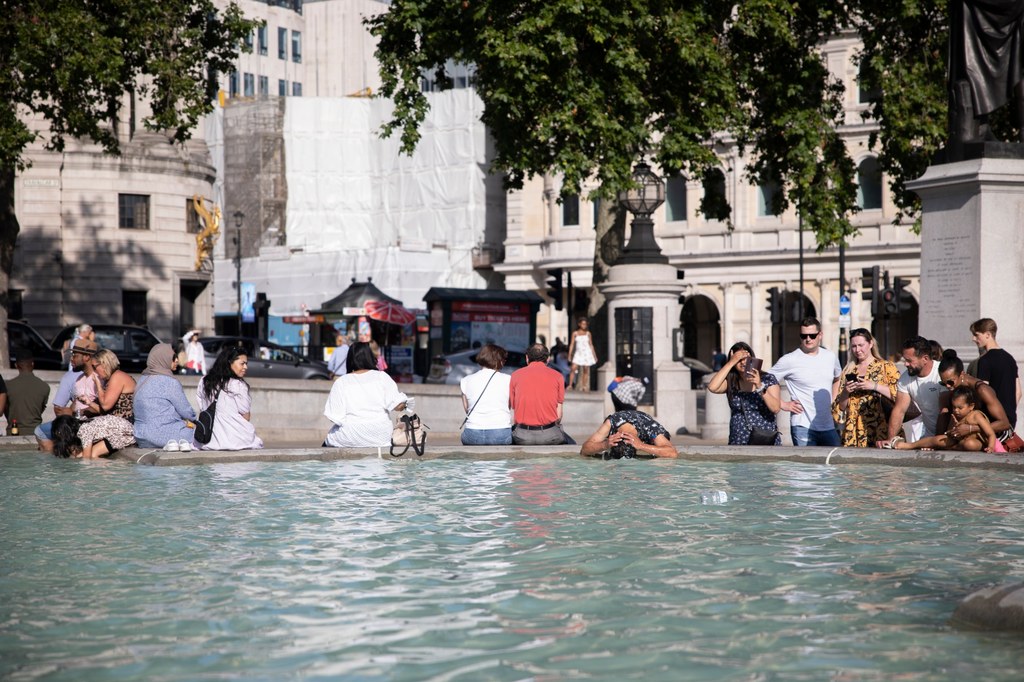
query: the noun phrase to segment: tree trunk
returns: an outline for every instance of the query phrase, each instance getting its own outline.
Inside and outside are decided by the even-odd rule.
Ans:
[[[16,173],[14,165],[0,168],[0,367],[8,368],[10,364],[7,328],[8,312],[10,303],[9,296],[10,279],[13,268],[13,256],[20,228],[14,208],[14,197]]]
[[[589,294],[588,317],[590,321],[590,328],[599,362],[604,361],[614,362],[614,358],[604,357],[609,347],[609,325],[608,312],[605,298],[598,288],[599,284],[607,281],[610,269],[621,253],[624,245],[626,211],[615,202],[602,199],[595,227],[595,249],[593,271],[593,283]],[[592,372],[592,381],[596,379],[596,372]]]

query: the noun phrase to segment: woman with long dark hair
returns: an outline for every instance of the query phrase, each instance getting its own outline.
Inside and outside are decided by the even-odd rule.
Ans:
[[[780,445],[781,437],[777,430],[776,416],[781,406],[781,390],[775,376],[751,365],[748,372],[748,362],[755,356],[752,349],[746,342],[737,342],[730,348],[728,361],[712,376],[707,388],[711,393],[727,395],[731,413],[729,436],[729,444],[734,445],[756,444],[761,445]]]
[[[204,450],[238,450],[263,448],[263,441],[256,435],[255,426],[250,422],[251,402],[249,387],[244,380],[247,369],[248,359],[245,348],[237,345],[227,345],[222,348],[209,371],[197,386],[197,399],[202,411],[216,401],[216,416],[210,442],[198,446]]]
[[[355,447],[390,446],[393,428],[390,412],[404,410],[409,399],[400,391],[393,379],[384,372],[377,369],[377,359],[370,345],[364,342],[352,344],[347,359],[347,373],[336,380],[331,390],[323,413],[334,425],[327,435],[324,445],[330,447]]]

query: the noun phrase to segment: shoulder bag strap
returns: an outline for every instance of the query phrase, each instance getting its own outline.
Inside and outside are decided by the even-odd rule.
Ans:
[[[479,402],[485,392],[491,381],[498,372],[497,370],[492,370],[492,374],[486,383],[484,388],[481,392],[477,399],[468,411],[467,410],[466,416],[459,428],[462,429],[468,421],[468,418]]]

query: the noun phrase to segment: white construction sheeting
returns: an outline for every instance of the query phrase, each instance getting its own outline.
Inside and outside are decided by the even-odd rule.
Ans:
[[[302,303],[313,309],[345,288],[353,277],[363,281],[369,276],[380,289],[413,308],[422,306],[422,297],[431,286],[483,287],[486,281],[472,270],[471,249],[483,240],[486,224],[505,226],[504,203],[487,207],[486,183],[500,183],[500,178],[487,178],[488,163],[486,129],[480,121],[482,105],[472,89],[430,93],[431,111],[422,127],[422,139],[412,157],[400,153],[398,136],[383,140],[379,135],[380,125],[389,118],[393,106],[386,100],[355,98],[288,98],[284,132],[287,181],[286,248],[264,249],[260,258],[243,260],[243,281],[252,282],[272,300],[271,314],[296,314]],[[216,272],[217,312],[234,311],[234,265],[229,261],[219,261]]]

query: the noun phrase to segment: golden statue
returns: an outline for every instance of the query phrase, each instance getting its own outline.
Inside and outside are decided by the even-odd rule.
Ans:
[[[204,227],[196,235],[196,258],[194,268],[197,272],[203,270],[205,263],[211,260],[213,248],[219,232],[219,225],[221,218],[221,208],[214,205],[212,214],[204,207],[204,198],[195,193],[192,198],[195,210],[203,219]]]

